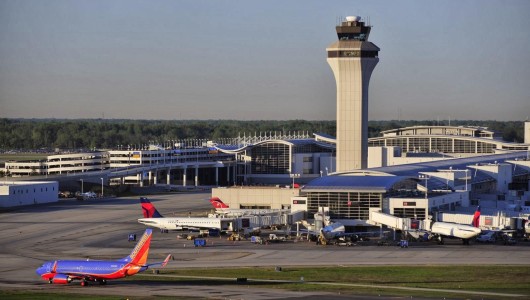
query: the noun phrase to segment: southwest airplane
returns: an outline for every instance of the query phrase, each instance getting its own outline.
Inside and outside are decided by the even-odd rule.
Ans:
[[[229,208],[229,206],[223,202],[217,197],[212,197],[209,201],[216,210],[216,213],[225,215],[229,216],[233,216],[238,217],[236,216],[255,215],[270,215],[279,213],[283,211],[287,211],[288,210],[272,209],[237,209]]]
[[[51,284],[67,284],[75,280],[81,280],[81,286],[86,286],[88,281],[99,282],[99,284],[106,284],[107,280],[116,279],[134,275],[135,274],[147,270],[150,266],[157,265],[166,266],[172,254],[169,254],[163,262],[150,264],[146,264],[152,235],[152,229],[147,229],[128,257],[118,260],[111,261],[69,260],[58,260],[46,262],[36,270],[36,273]]]
[[[163,217],[146,197],[140,198],[144,218],[138,219],[138,222],[145,225],[158,228],[165,230],[181,230],[186,228],[189,229],[217,229],[221,231],[233,231],[233,227],[234,219],[222,218],[211,218],[171,217]]]

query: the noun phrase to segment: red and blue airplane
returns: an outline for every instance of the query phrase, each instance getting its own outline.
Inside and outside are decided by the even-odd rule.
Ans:
[[[97,282],[100,284],[106,284],[107,280],[116,279],[134,275],[137,273],[147,270],[150,266],[157,265],[165,266],[171,257],[170,253],[163,262],[150,264],[146,264],[152,235],[152,229],[147,229],[135,247],[129,255],[123,259],[111,261],[69,260],[58,260],[46,262],[36,270],[36,273],[51,284],[67,284],[75,280],[81,280],[81,286],[86,286],[89,281]]]

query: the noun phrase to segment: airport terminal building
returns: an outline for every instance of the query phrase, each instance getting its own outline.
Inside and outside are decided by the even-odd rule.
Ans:
[[[501,151],[524,151],[529,149],[530,145],[526,144],[511,143],[504,141],[494,132],[482,127],[460,126],[415,126],[395,129],[382,132],[382,137],[372,138],[368,140],[369,146],[374,147],[399,147],[403,153],[440,153],[451,155],[465,156],[491,154]]]
[[[49,182],[13,182],[5,181],[0,183],[0,208],[27,205],[40,204],[58,201],[58,193],[59,189],[58,182],[53,181]]]
[[[60,175],[100,173],[103,186],[104,178],[115,184],[134,184],[142,186],[146,184],[232,186],[238,187],[213,189],[212,195],[221,197],[232,207],[293,208],[306,210],[308,219],[322,207],[327,207],[332,218],[350,227],[367,227],[375,225],[373,214],[380,213],[423,220],[445,211],[454,211],[480,204],[486,209],[509,211],[521,215],[530,213],[530,167],[528,157],[530,149],[530,122],[525,122],[525,144],[520,144],[503,141],[487,128],[467,126],[418,126],[399,128],[382,132],[382,136],[368,139],[368,89],[371,73],[379,62],[379,48],[368,40],[371,29],[360,17],[349,16],[336,27],[337,39],[326,50],[326,59],[333,71],[336,83],[337,136],[298,134],[270,134],[232,139],[232,142],[210,141],[188,145],[184,143],[164,143],[163,147],[152,145],[135,149],[116,149],[94,153],[69,154],[50,157],[40,165],[33,163],[6,162],[6,170],[12,177],[33,174]]]

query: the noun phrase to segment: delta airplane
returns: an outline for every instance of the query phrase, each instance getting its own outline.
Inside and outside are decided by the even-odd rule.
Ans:
[[[232,216],[236,217],[240,216],[257,215],[271,215],[281,213],[289,210],[271,209],[238,209],[230,208],[228,205],[221,201],[221,199],[217,197],[212,197],[209,201],[216,210],[216,214],[221,214],[227,216]]]
[[[436,237],[439,244],[444,244],[444,238],[458,239],[462,239],[464,245],[469,245],[469,240],[479,235],[483,231],[479,228],[480,212],[480,206],[478,206],[473,216],[473,219],[471,225],[467,225],[455,223],[443,222],[435,222],[431,227],[430,231],[425,231],[429,236],[429,238]]]
[[[67,284],[75,280],[81,280],[81,286],[86,286],[89,281],[98,282],[101,284],[106,284],[107,280],[116,279],[134,275],[137,273],[147,270],[150,266],[159,265],[164,268],[171,256],[170,253],[163,262],[150,264],[146,264],[152,235],[152,229],[147,229],[140,240],[132,251],[129,256],[119,260],[110,261],[72,260],[58,260],[46,262],[37,269],[36,273],[51,284]]]
[[[160,214],[152,203],[147,198],[143,197],[140,199],[144,218],[138,219],[138,222],[145,225],[158,228],[165,230],[200,229],[217,229],[221,231],[233,231],[233,225],[235,221],[234,219],[224,218],[202,218],[180,217],[164,217]]]

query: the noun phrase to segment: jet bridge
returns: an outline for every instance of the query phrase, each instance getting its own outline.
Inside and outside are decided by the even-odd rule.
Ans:
[[[370,211],[370,217],[368,223],[375,225],[385,225],[389,228],[396,230],[422,230],[426,228],[425,221],[421,220],[416,220],[414,221],[409,218],[402,218],[387,214],[380,211],[372,210],[374,211]]]

